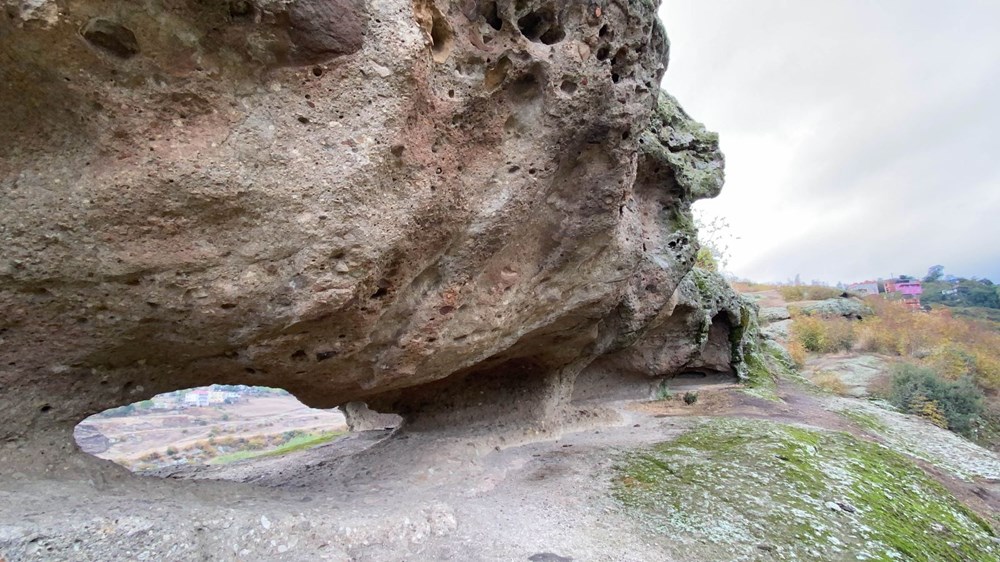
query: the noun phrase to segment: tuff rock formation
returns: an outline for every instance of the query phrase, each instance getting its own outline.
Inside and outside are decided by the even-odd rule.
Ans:
[[[838,297],[819,301],[805,303],[795,307],[803,314],[827,317],[841,317],[859,320],[873,314],[873,310],[861,299],[857,297]]]
[[[693,369],[741,373],[750,308],[706,275],[689,276],[697,249],[690,203],[719,193],[724,163],[716,139],[659,89],[669,49],[652,0],[262,0],[196,1],[4,0],[0,31],[0,306],[0,463],[57,469],[60,451],[71,451],[70,429],[87,415],[163,392],[216,382],[283,387],[314,407],[365,401],[375,411],[399,413],[410,424],[551,424],[581,400],[599,399],[619,382],[654,379]]]

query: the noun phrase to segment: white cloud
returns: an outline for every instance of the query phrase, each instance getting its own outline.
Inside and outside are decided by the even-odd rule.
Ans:
[[[720,133],[727,158],[727,185],[718,199],[697,204],[708,214],[726,217],[736,236],[730,268],[739,275],[762,280],[782,280],[800,274],[803,279],[848,280],[902,273],[922,274],[928,266],[942,262],[951,273],[1000,278],[1000,103],[1000,37],[994,23],[1000,20],[1000,1],[973,0],[945,3],[922,0],[841,0],[834,2],[787,0],[665,0],[660,12],[672,44],[671,61],[663,84],[694,117]]]

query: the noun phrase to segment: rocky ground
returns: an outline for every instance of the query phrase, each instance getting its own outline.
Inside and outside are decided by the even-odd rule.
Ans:
[[[232,2],[5,1],[0,27],[0,193],[0,354],[0,559],[13,560],[615,560],[900,559],[995,560],[997,457],[940,430],[867,405],[817,393],[807,380],[782,370],[772,382],[767,364],[780,357],[782,303],[767,312],[768,354],[759,350],[754,310],[719,277],[693,268],[698,248],[691,204],[720,193],[725,167],[717,136],[692,119],[660,85],[670,48],[653,1],[252,0]],[[86,416],[162,393],[215,383],[281,387],[315,408],[363,403],[406,419],[400,430],[371,429],[302,452],[203,469],[169,468],[142,477],[73,449],[70,431]],[[678,387],[658,386],[657,378],[678,376]],[[737,375],[694,380],[692,372]]]
[[[91,481],[43,482],[27,479],[0,489],[0,551],[7,560],[553,560],[845,560],[850,559],[993,560],[1000,552],[992,527],[1000,523],[1000,458],[930,423],[891,412],[867,401],[826,395],[801,378],[786,376],[760,398],[733,384],[683,384],[683,392],[697,392],[698,400],[686,405],[681,392],[663,400],[615,402],[616,421],[567,428],[562,434],[507,435],[502,442],[459,430],[424,432],[397,430],[366,431],[301,453],[222,466],[163,470],[156,477],[124,475]]]
[[[586,406],[562,429],[481,433],[469,428],[381,429],[358,432],[308,450],[216,466],[173,466],[141,476],[95,469],[90,480],[41,481],[17,474],[0,488],[0,552],[5,560],[431,560],[628,561],[785,560],[995,560],[1000,554],[1000,457],[924,420],[897,413],[866,396],[867,385],[884,374],[885,364],[877,357],[814,358],[802,374],[780,368],[774,381],[750,389],[723,377],[687,375],[670,380],[649,400],[627,400]],[[839,372],[852,390],[849,397],[834,396],[810,384],[809,375],[825,371]]]

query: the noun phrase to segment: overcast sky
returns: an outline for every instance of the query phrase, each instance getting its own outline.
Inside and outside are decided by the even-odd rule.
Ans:
[[[1000,0],[664,0],[660,13],[671,41],[671,61],[663,84],[694,117],[719,133],[727,161],[727,184],[719,198],[695,206],[707,215],[725,216],[736,239],[728,269],[739,276],[761,281],[783,281],[799,274],[803,280],[852,281],[904,273],[922,276],[930,265],[943,264],[947,273],[1000,279]]]

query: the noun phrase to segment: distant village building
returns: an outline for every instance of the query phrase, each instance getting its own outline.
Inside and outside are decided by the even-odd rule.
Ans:
[[[877,281],[862,281],[864,282],[853,283],[847,286],[847,290],[852,293],[862,296],[879,295],[879,290]]]
[[[192,390],[186,393],[183,400],[185,405],[191,407],[201,407],[229,403],[234,403],[238,401],[240,397],[239,393],[235,392],[220,390],[213,387],[205,387]]]
[[[887,297],[899,299],[904,304],[913,308],[918,308],[921,306],[920,301],[920,296],[923,292],[921,281],[911,278],[903,277],[888,280],[884,282]]]
[[[186,393],[184,397],[184,404],[188,406],[199,407],[209,405],[209,395],[210,393],[208,389],[198,389]]]

